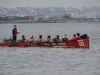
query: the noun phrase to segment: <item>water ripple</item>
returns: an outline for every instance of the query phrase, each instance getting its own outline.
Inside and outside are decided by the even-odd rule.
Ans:
[[[22,34],[25,34],[26,38],[29,38],[30,32],[35,35],[33,35],[35,39],[38,38],[38,35],[41,34],[43,35],[43,39],[49,34],[51,34],[52,38],[55,37],[56,34],[58,34],[61,36],[66,33],[68,36],[68,38],[71,38],[74,33],[80,32],[81,34],[86,33],[89,35],[90,39],[90,48],[88,49],[78,48],[50,48],[32,47],[0,47],[0,75],[74,75],[99,75],[100,73],[100,35],[99,36],[100,30],[99,31],[100,26],[99,24],[97,25],[79,24],[81,23],[76,24],[72,23],[74,24],[63,23],[59,24],[44,23],[44,24],[39,23],[38,26],[40,27],[37,27],[37,24],[22,24],[18,24],[18,30],[22,33],[18,35],[18,39],[20,39]],[[2,41],[2,38],[9,37],[9,34],[7,33],[11,33],[11,29],[13,25],[7,24],[9,25],[0,24],[0,32],[2,33],[0,36],[0,41]],[[3,30],[5,29],[6,31]],[[31,30],[26,30],[29,29]],[[22,26],[24,25],[24,27]],[[49,33],[48,31],[49,29]],[[47,33],[44,33],[45,32]]]

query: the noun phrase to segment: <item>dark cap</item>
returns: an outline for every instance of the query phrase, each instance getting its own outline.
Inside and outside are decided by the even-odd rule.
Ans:
[[[23,34],[22,37],[25,37]]]
[[[77,36],[80,36],[80,33],[77,33]]]
[[[49,35],[46,37],[51,38],[51,36]]]
[[[39,35],[40,38],[42,38],[42,35]]]

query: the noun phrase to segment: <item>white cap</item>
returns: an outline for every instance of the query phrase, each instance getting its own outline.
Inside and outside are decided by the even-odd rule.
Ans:
[[[28,37],[31,38],[33,36],[31,35]]]
[[[63,38],[66,37],[68,36],[65,34],[64,34]]]

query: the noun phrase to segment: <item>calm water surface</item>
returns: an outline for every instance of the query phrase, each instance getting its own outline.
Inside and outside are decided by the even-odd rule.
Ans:
[[[31,47],[24,48],[22,47],[0,47],[0,75],[100,75],[100,25],[98,24],[77,23],[28,23],[30,24],[26,23],[22,24],[17,24],[18,31],[21,33],[18,35],[18,39],[20,39],[23,34],[27,37],[25,38],[29,38],[30,35],[33,35],[35,39],[41,34],[43,35],[43,39],[45,39],[47,35],[51,35],[52,38],[54,38],[56,34],[59,34],[61,39],[64,34],[67,34],[68,38],[70,38],[74,35],[73,34],[78,32],[81,34],[87,33],[90,38],[90,49],[86,49],[78,48],[80,49],[74,48],[49,48]],[[2,42],[3,38],[8,38],[11,36],[13,27],[14,24],[0,24],[0,42]]]

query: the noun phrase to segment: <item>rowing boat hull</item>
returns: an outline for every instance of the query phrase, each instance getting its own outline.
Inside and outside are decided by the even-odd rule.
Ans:
[[[73,40],[65,42],[47,42],[35,43],[21,42],[15,42],[17,43],[10,42],[6,42],[0,43],[1,48],[2,47],[6,47],[4,46],[9,47],[71,47],[84,48],[89,48],[89,38],[84,38],[86,39],[81,39]]]

